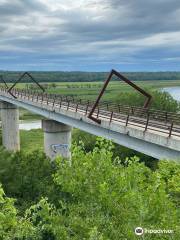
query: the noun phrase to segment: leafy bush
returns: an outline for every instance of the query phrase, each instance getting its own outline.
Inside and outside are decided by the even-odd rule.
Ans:
[[[150,168],[155,170],[157,167],[158,160],[152,157],[136,151],[119,145],[119,144],[114,143],[113,153],[113,157],[119,156],[122,164],[124,163],[126,158],[129,157],[137,156],[139,157],[141,162],[144,162],[146,166],[150,167]],[[79,143],[83,142],[84,148],[86,152],[93,151],[93,150],[95,146],[97,137],[93,135],[82,131],[78,129],[74,129],[73,134],[73,143]]]
[[[26,222],[25,234],[22,228],[19,230],[17,225],[10,225],[8,229],[3,229],[1,233],[5,234],[8,232],[9,236],[13,236],[12,232],[16,230],[20,235],[18,239],[64,240],[68,239],[77,240],[81,239],[88,240],[100,240],[121,239],[134,240],[138,238],[134,233],[134,229],[139,226],[149,229],[171,229],[174,231],[173,235],[165,234],[144,234],[143,239],[151,240],[162,239],[164,240],[169,239],[178,240],[180,232],[180,214],[177,208],[179,201],[179,195],[180,191],[178,179],[180,174],[180,165],[173,162],[160,162],[156,171],[153,171],[140,162],[137,157],[127,158],[123,165],[118,157],[113,157],[113,150],[114,146],[108,141],[98,139],[95,148],[90,152],[86,153],[83,145],[73,145],[72,162],[59,158],[56,161],[56,169],[53,175],[54,183],[51,183],[54,188],[55,184],[56,191],[50,194],[47,191],[47,198],[52,194],[59,196],[55,201],[44,197],[36,204],[27,209],[24,217],[19,218],[13,204],[13,200],[10,198],[11,206],[10,211],[16,222],[21,221]],[[31,159],[35,159],[39,162],[38,158],[42,160],[43,156],[41,153],[33,153]],[[42,181],[36,173],[32,183]],[[11,216],[1,208],[1,212],[10,220]],[[45,170],[43,166],[37,165],[40,171]],[[44,188],[48,185],[46,180],[43,184]],[[27,234],[30,228],[31,230],[29,237]],[[5,239],[15,239],[14,237],[4,238]],[[33,171],[37,169],[32,165]],[[24,191],[20,187],[18,191]],[[29,173],[26,172],[28,180]],[[29,165],[34,164],[33,160]],[[45,174],[51,174],[49,171]],[[6,183],[3,186],[7,188]],[[30,238],[33,233],[34,237]],[[31,181],[27,182],[31,185]],[[42,191],[40,186],[40,192]]]
[[[23,210],[36,202],[43,196],[47,196],[52,191],[53,181],[51,176],[54,170],[51,165],[49,160],[44,153],[37,151],[27,154],[23,152],[10,153],[1,149],[0,160],[1,169],[0,170],[0,181],[3,185],[6,194],[10,197],[16,198],[17,200],[16,204]]]
[[[31,222],[24,218],[22,218],[18,217],[16,208],[14,206],[14,200],[6,197],[3,190],[1,186],[0,187],[0,239],[5,240],[19,240],[23,239],[32,240],[38,239],[37,234],[35,226],[34,228]]]
[[[32,221],[36,225],[40,232],[43,231],[57,239],[136,239],[134,232],[135,227],[140,226],[151,229],[174,229],[173,239],[178,239],[179,228],[178,225],[178,213],[174,204],[166,191],[166,183],[160,173],[161,165],[158,172],[153,172],[142,163],[135,157],[126,160],[126,168],[121,164],[119,158],[113,159],[112,149],[113,147],[108,141],[99,141],[97,146],[91,153],[85,153],[83,146],[75,146],[73,152],[73,160],[71,165],[62,159],[57,159],[57,171],[54,175],[55,182],[68,198],[63,198],[59,199],[60,206],[57,210],[55,206],[48,203],[47,199],[40,200],[40,203],[32,207],[27,213],[26,217]],[[145,235],[143,239],[169,239],[169,235]],[[171,215],[171,221],[168,220]]]
[[[172,112],[176,112],[180,110],[180,105],[178,101],[174,100],[172,96],[169,93],[155,90],[157,91],[152,91],[150,92],[153,98],[152,97],[152,101],[151,108]],[[122,93],[118,96],[117,101],[118,103],[133,106],[143,106],[145,99],[142,95],[132,92],[126,92]]]
[[[167,192],[170,196],[173,202],[174,201],[177,205],[177,207],[180,207],[180,164],[175,163],[177,162],[172,162],[170,163],[166,161],[160,161],[159,163],[159,167],[157,171],[157,174],[159,174],[166,184],[166,190]],[[180,214],[180,209],[179,212]]]

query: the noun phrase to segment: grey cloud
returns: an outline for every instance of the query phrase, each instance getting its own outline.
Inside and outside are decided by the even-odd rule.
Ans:
[[[139,0],[99,0],[85,1],[82,7],[77,7],[71,8],[71,3],[68,10],[58,6],[55,11],[48,7],[45,0],[8,0],[0,5],[0,31],[1,35],[0,44],[0,54],[3,54],[2,50],[4,46],[8,46],[10,51],[15,51],[18,57],[23,53],[29,53],[31,58],[38,59],[42,59],[48,57],[55,59],[58,63],[58,58],[63,58],[65,62],[73,62],[76,58],[79,63],[85,61],[90,63],[90,61],[104,62],[118,62],[124,55],[124,61],[145,58],[146,53],[152,54],[150,59],[157,58],[156,54],[158,49],[159,59],[165,49],[168,49],[166,58],[174,54],[176,46],[168,41],[162,44],[157,41],[157,48],[153,42],[152,45],[146,42],[154,36],[167,33],[168,39],[171,33],[180,31],[180,17],[178,17],[178,11],[180,11],[180,1],[174,0],[153,0],[149,1]],[[180,40],[177,38],[177,45]],[[53,3],[61,2],[57,0]]]
[[[48,10],[47,6],[40,1],[38,0],[19,0],[24,7],[25,8],[26,8],[38,11],[48,11]]]
[[[155,1],[127,1],[119,1],[114,0],[105,2],[109,4],[109,11],[104,13],[106,14],[102,20],[97,22],[92,20],[92,18],[86,19],[86,13],[77,10],[71,12],[71,15],[62,13],[59,10],[59,16],[63,15],[64,19],[66,19],[66,23],[63,25],[64,29],[70,33],[73,33],[75,37],[80,38],[89,38],[89,40],[105,40],[116,39],[139,38],[146,37],[146,36],[161,32],[167,32],[178,31],[180,22],[176,18],[175,13],[180,6],[180,2],[170,1]],[[122,5],[125,8],[122,10],[127,10],[124,16],[119,9]]]
[[[13,1],[11,1],[3,3],[0,3],[0,19],[3,16],[9,16],[18,15],[24,13],[24,9],[21,4],[18,0],[16,0],[12,2]]]
[[[2,3],[0,3],[0,16],[15,16],[22,15],[28,13],[28,11],[32,10],[35,11],[42,11],[47,10],[47,7],[43,4],[37,0],[15,0],[11,1],[9,0],[9,1]]]

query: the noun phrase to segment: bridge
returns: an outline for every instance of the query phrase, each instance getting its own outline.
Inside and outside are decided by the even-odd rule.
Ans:
[[[86,132],[109,139],[118,144],[143,153],[158,159],[163,159],[176,160],[180,159],[180,114],[177,114],[168,112],[129,106],[120,105],[106,102],[102,102],[95,105],[94,102],[87,101],[81,99],[77,100],[72,97],[52,94],[42,93],[38,91],[32,91],[25,89],[12,89],[10,95],[7,87],[0,86],[0,91],[2,130],[2,135],[3,145],[7,150],[16,151],[20,149],[19,128],[19,108],[23,108],[40,115],[45,118],[42,122],[42,126],[44,133],[44,148],[47,155],[52,159],[59,153],[66,158],[70,158],[71,138],[72,127],[77,128]],[[92,117],[89,118],[91,112]],[[92,113],[92,106],[94,108]]]

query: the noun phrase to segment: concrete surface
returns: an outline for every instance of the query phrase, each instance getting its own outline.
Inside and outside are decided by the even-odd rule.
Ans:
[[[69,126],[62,123],[57,122],[53,120],[42,120],[42,128],[44,132],[44,148],[46,155],[52,159],[52,160],[58,156],[59,155],[63,156],[62,157],[70,160],[71,158],[71,150],[70,152],[71,144],[71,132],[72,128]]]
[[[19,151],[20,149],[20,145],[19,126],[19,111],[18,107],[10,103],[6,102],[0,102],[1,115],[2,125],[2,143],[5,148],[10,151]]]
[[[126,127],[124,122],[112,121],[110,124],[108,119],[102,118],[101,126],[90,120],[85,114],[85,112],[76,112],[75,109],[69,108],[67,111],[67,107],[63,107],[59,110],[59,106],[47,106],[46,102],[42,103],[29,101],[28,99],[12,99],[9,95],[5,94],[0,96],[0,100],[7,101],[16,105],[43,116],[43,117],[54,120],[61,123],[77,128],[95,135],[104,137],[113,141],[121,145],[143,153],[158,159],[163,159],[176,160],[180,161],[180,136],[174,136],[168,137],[168,133],[162,133],[154,130],[150,130],[144,131],[144,126],[134,126],[130,123]],[[56,141],[58,145],[58,139]]]

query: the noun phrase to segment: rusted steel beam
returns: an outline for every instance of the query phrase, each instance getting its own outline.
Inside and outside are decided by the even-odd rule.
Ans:
[[[145,129],[146,132],[148,128],[149,120],[150,116],[148,112],[147,117],[147,119]]]
[[[3,77],[3,75],[0,75],[0,82],[3,82],[6,88],[7,90],[8,88],[8,86],[6,82]]]
[[[16,82],[8,89],[8,93],[11,94],[15,99],[16,97],[12,92],[13,88],[26,76],[27,76],[35,83],[36,83],[37,86],[44,92],[45,92],[45,88],[44,90],[43,86],[40,85],[30,73],[26,72],[24,72]]]
[[[171,137],[173,129],[173,125],[174,125],[172,121],[169,132],[169,137]]]
[[[144,108],[148,108],[150,104],[152,97],[151,95],[141,88],[128,79],[124,76],[115,70],[113,68],[110,73],[101,90],[96,101],[91,110],[88,117],[92,120],[99,124],[101,123],[101,120],[97,119],[98,118],[93,117],[94,112],[96,108],[99,104],[99,102],[105,91],[110,81],[113,76],[114,75],[118,77],[121,80],[125,82],[139,92],[147,98],[144,103],[143,109]]]

